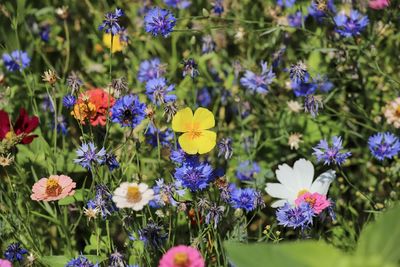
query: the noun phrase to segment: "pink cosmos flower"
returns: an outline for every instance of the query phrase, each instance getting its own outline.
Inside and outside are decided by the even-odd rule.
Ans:
[[[369,7],[373,9],[380,10],[378,9],[383,9],[389,6],[390,4],[390,0],[370,0],[369,3]]]
[[[0,267],[12,267],[12,265],[10,261],[2,259],[0,259]]]
[[[164,254],[159,263],[159,267],[204,267],[205,263],[203,258],[201,254],[198,250],[194,248],[189,246],[180,245],[170,249]]]
[[[314,193],[306,192],[298,196],[298,197],[295,201],[296,206],[300,205],[302,202],[306,202],[310,204],[316,214],[320,214],[323,210],[331,205],[331,202],[325,197],[327,196],[318,193]]]
[[[48,178],[42,178],[37,182],[33,185],[31,199],[37,201],[53,201],[61,199],[67,196],[72,196],[75,192],[73,189],[76,187],[76,183],[69,177],[64,175],[52,175]]]

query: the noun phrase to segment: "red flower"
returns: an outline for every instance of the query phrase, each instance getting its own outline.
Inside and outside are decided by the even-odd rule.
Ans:
[[[24,108],[21,107],[19,117],[15,123],[11,128],[11,124],[8,113],[3,110],[0,110],[0,140],[7,138],[12,138],[13,136],[22,137],[20,144],[30,144],[37,135],[28,135],[36,129],[39,123],[39,118],[35,116],[29,117],[29,116]]]

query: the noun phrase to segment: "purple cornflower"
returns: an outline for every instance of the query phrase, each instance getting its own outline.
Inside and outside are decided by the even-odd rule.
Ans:
[[[165,103],[170,102],[176,101],[177,98],[176,95],[170,94],[169,93],[175,90],[175,85],[171,84],[172,85],[167,85],[167,82],[165,78],[161,77],[162,78],[156,78],[151,80],[147,82],[146,87],[146,94],[153,103],[159,106],[160,105]]]
[[[28,55],[26,51],[16,50],[12,52],[10,53],[12,54],[4,53],[2,56],[3,61],[5,66],[8,71],[21,71],[29,66],[31,60]]]
[[[105,156],[105,160],[103,164],[107,165],[107,168],[108,166],[110,172],[120,167],[118,160],[117,160],[115,155],[111,153],[107,153]]]
[[[159,58],[154,58],[149,60],[145,60],[140,63],[138,74],[138,80],[141,82],[146,82],[153,79],[162,77],[165,73],[166,72],[165,67],[161,63]]]
[[[98,265],[99,264],[94,264],[89,261],[90,260],[85,257],[86,256],[80,255],[76,258],[74,258],[69,261],[65,266],[66,267],[97,267]]]
[[[302,96],[306,96],[315,93],[318,87],[317,85],[308,73],[303,77],[303,80],[292,81],[291,83],[291,87],[296,97]]]
[[[214,13],[220,16],[224,11],[223,0],[214,0],[212,3],[213,9],[212,9]]]
[[[126,266],[124,262],[123,255],[116,250],[110,255],[109,260],[110,263],[108,267],[124,267]]]
[[[253,210],[257,207],[256,190],[252,188],[246,188],[242,189],[240,188],[236,188],[231,192],[230,203],[232,207],[237,209],[238,208],[243,209],[248,212]]]
[[[239,180],[244,181],[249,180],[253,180],[255,175],[260,172],[260,166],[255,162],[245,161],[240,163],[236,170],[236,175]]]
[[[317,87],[317,90],[322,91],[320,92],[326,93],[330,91],[334,86],[334,84],[328,80],[327,76],[325,76],[317,75],[317,76],[314,81]]]
[[[49,41],[50,33],[50,29],[51,31],[50,25],[45,25],[40,28],[39,35],[42,41],[47,42]]]
[[[83,84],[83,82],[79,76],[80,75],[76,72],[72,71],[69,75],[66,81],[68,86],[71,90],[71,92],[72,96],[75,92],[79,90],[79,89]]]
[[[319,109],[322,108],[323,108],[323,104],[322,97],[320,96],[311,95],[307,95],[305,96],[304,105],[304,111],[310,113],[313,118],[315,118],[318,114]]]
[[[293,27],[298,28],[302,27],[303,21],[303,16],[301,11],[297,11],[296,13],[288,15],[287,19],[288,21],[289,26]]]
[[[197,159],[192,161],[186,161],[179,167],[175,169],[175,173],[174,175],[175,179],[181,182],[183,186],[189,189],[193,192],[202,190],[206,188],[209,184],[212,177],[213,169],[208,163],[200,162]]]
[[[106,150],[102,147],[100,151],[97,151],[97,147],[91,142],[87,143],[83,143],[80,148],[76,151],[78,158],[74,160],[74,162],[89,170],[92,168],[92,164],[96,163],[101,164],[103,164],[105,158]]]
[[[66,108],[70,109],[73,108],[76,102],[76,98],[73,95],[69,94],[63,97],[63,104]]]
[[[111,118],[112,122],[117,122],[123,127],[130,127],[134,128],[142,122],[146,115],[145,108],[146,110],[146,105],[140,102],[138,96],[130,94],[118,99],[117,100],[111,110]]]
[[[333,0],[329,0],[325,3],[327,4],[322,5],[322,6],[315,1],[312,1],[310,6],[308,8],[309,15],[311,16],[319,22],[321,22],[324,18],[328,17],[328,13],[332,13],[332,14],[336,13],[336,8]]]
[[[232,139],[230,138],[222,138],[218,143],[218,157],[220,157],[222,156],[227,160],[231,158],[233,154],[232,143]]]
[[[281,7],[291,8],[294,4],[295,4],[296,0],[277,0],[277,5]]]
[[[312,224],[313,216],[315,215],[313,209],[308,203],[304,202],[299,205],[300,206],[294,207],[291,206],[287,203],[276,211],[276,214],[279,225],[282,225],[286,227],[290,227],[295,229],[299,227],[303,230],[307,228]]]
[[[13,262],[17,262],[15,261],[21,262],[23,259],[24,258],[24,254],[27,254],[28,252],[27,250],[22,247],[20,243],[11,243],[7,248],[4,253],[4,256],[8,261]]]
[[[68,131],[68,126],[66,118],[62,115],[58,116],[57,117],[57,132],[63,134],[64,136],[67,135]],[[54,118],[52,124],[53,130],[55,126],[54,120]]]
[[[108,188],[105,185],[101,184],[97,184],[95,188],[96,192],[95,196],[93,200],[89,200],[87,204],[88,208],[93,209],[91,210],[97,209],[99,210],[102,216],[103,220],[105,219],[115,211],[119,210],[118,209],[115,205],[115,204],[112,200],[112,195]]]
[[[153,7],[155,8],[150,9],[146,15],[144,19],[144,25],[146,32],[153,34],[153,36],[157,36],[160,35],[164,37],[168,37],[173,30],[174,27],[176,23],[176,19],[170,11],[165,9],[162,9],[158,7]]]
[[[212,100],[211,94],[207,88],[202,88],[202,89],[198,91],[197,98],[197,104],[202,107],[207,107],[211,104]]]
[[[214,225],[214,229],[216,229],[218,224],[223,216],[225,209],[225,207],[223,206],[217,206],[216,203],[212,203],[206,210],[205,223],[208,224],[212,224]]]
[[[303,81],[306,77],[309,78],[310,76],[307,70],[307,66],[301,61],[300,61],[295,64],[292,64],[289,69],[289,74],[290,80],[294,83],[299,83]]]
[[[112,33],[110,34],[115,35],[117,34],[121,31],[121,27],[118,22],[119,18],[124,15],[122,9],[115,8],[115,12],[110,12],[105,14],[105,18],[102,23],[98,28],[101,32],[103,30],[107,33]]]
[[[339,13],[334,17],[334,21],[336,26],[335,31],[339,33],[342,36],[346,37],[350,37],[360,35],[363,30],[365,29],[369,22],[368,16],[364,16],[357,11],[355,10],[351,10],[350,12],[350,16],[347,16],[343,11]]]
[[[194,59],[190,58],[186,60],[183,60],[182,65],[183,63],[183,77],[185,77],[188,75],[193,79],[199,75],[198,66]]]
[[[210,35],[206,35],[202,37],[202,52],[203,54],[207,54],[213,52],[215,49],[216,44],[213,40],[212,36]]]
[[[171,7],[180,9],[184,9],[188,8],[191,4],[191,2],[187,0],[164,0],[164,2],[166,5]]]
[[[370,137],[369,136],[368,142],[369,148],[373,156],[377,159],[381,161],[382,161],[386,158],[390,159],[397,155],[400,151],[400,143],[398,138],[393,134],[389,132],[385,132],[387,133],[378,133]]]
[[[139,235],[139,239],[144,242],[145,246],[149,248],[160,249],[163,245],[168,235],[168,234],[163,227],[158,224],[153,222],[149,222],[147,225],[138,231]]]
[[[50,95],[45,95],[41,104],[41,106],[40,104],[42,110],[46,112],[49,111],[52,113],[54,112],[54,109],[53,104],[49,96]]]
[[[162,131],[154,126],[153,124],[150,124],[146,132],[145,131],[146,142],[152,146],[157,147],[159,141],[160,146],[163,147],[171,146],[171,141],[173,140],[174,136],[173,131],[169,128],[164,131]],[[158,136],[157,138],[157,134],[158,132]]]
[[[180,181],[176,181],[167,185],[164,181],[165,180],[161,178],[157,180],[156,179],[156,184],[153,188],[153,189],[155,193],[153,202],[151,205],[153,207],[157,207],[164,206],[167,204],[169,204],[173,206],[177,206],[178,204],[174,198],[175,194],[181,197],[185,194],[185,190],[182,187],[182,185]]]
[[[261,64],[262,69],[261,74],[257,74],[247,69],[244,75],[245,76],[240,79],[240,82],[242,85],[253,93],[256,92],[260,94],[264,94],[268,93],[269,89],[268,87],[269,85],[275,77],[275,73],[272,70],[272,68],[268,69],[267,62],[262,61]]]
[[[325,166],[326,165],[335,164],[340,166],[341,165],[345,162],[347,158],[351,156],[351,152],[348,152],[342,151],[343,147],[342,142],[342,138],[337,136],[333,136],[335,137],[332,137],[332,146],[329,146],[328,142],[324,139],[325,140],[320,140],[319,144],[315,147],[313,147],[313,155],[316,156],[318,162],[319,162],[323,161]]]

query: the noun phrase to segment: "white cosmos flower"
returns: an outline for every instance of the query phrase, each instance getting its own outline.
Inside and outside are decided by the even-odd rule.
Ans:
[[[142,210],[144,206],[148,204],[150,200],[154,199],[154,191],[147,186],[149,185],[142,183],[137,183],[133,182],[133,183],[124,182],[115,190],[112,199],[115,203],[118,208],[131,208],[136,211]]]
[[[279,165],[276,174],[277,178],[280,183],[267,183],[265,190],[271,196],[275,198],[279,198],[280,200],[273,202],[271,206],[275,208],[283,206],[287,202],[292,205],[295,205],[296,198],[306,192],[314,193],[318,193],[322,195],[326,195],[330,185],[336,176],[334,170],[329,170],[320,175],[313,183],[314,173],[314,167],[310,161],[303,159],[299,159],[294,164],[293,168],[286,164]]]

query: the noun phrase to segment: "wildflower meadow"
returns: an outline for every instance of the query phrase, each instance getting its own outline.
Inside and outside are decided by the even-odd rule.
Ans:
[[[0,267],[24,266],[71,267],[200,267],[211,266],[244,267],[391,267],[400,266],[400,7],[400,0],[59,0],[1,0],[0,8]]]

